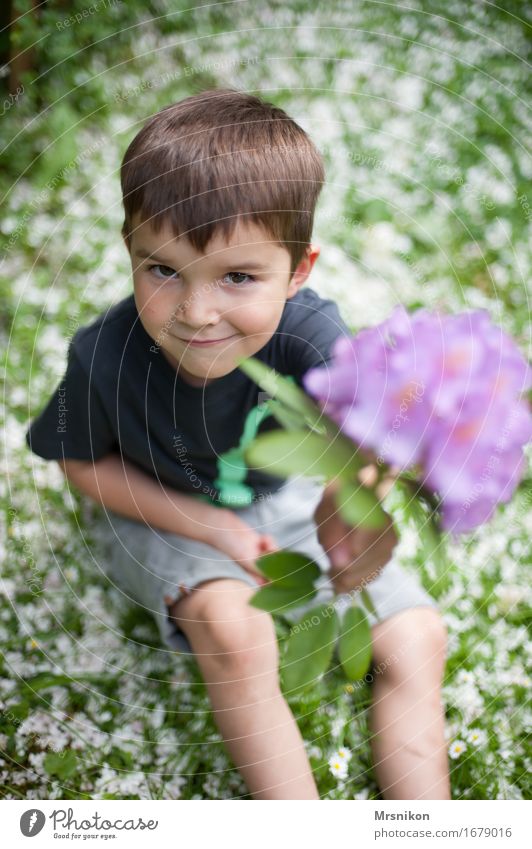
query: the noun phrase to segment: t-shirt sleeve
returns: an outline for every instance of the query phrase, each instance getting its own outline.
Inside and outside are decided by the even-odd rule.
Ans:
[[[312,368],[323,366],[332,359],[331,349],[336,339],[342,336],[352,337],[353,333],[342,318],[335,301],[321,298],[312,292],[313,297],[307,297],[306,301],[296,304],[283,334],[284,358],[288,372],[301,387],[303,375]]]
[[[116,442],[110,421],[98,392],[77,355],[72,342],[69,348],[66,372],[43,410],[31,423],[26,433],[26,442],[33,452],[45,459],[62,459],[97,460],[113,450]]]

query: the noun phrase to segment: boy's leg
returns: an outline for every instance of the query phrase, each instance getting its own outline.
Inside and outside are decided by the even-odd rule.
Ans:
[[[450,799],[447,747],[444,736],[444,713],[441,698],[441,687],[446,655],[446,631],[444,623],[437,610],[427,607],[415,607],[401,611],[372,627],[374,679],[372,687],[373,701],[370,714],[371,742],[374,766],[381,791],[385,799]]]
[[[270,615],[252,607],[247,602],[256,589],[238,580],[217,579],[204,582],[173,604],[171,614],[189,641],[199,665],[209,694],[215,719],[232,759],[242,775],[252,796],[257,799],[319,799],[318,793],[305,751],[301,734],[279,687],[278,672],[278,649],[273,621]]]

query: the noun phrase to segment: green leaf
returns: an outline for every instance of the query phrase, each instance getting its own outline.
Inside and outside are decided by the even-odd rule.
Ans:
[[[3,726],[5,717],[8,715],[18,720],[22,720],[27,718],[31,710],[30,703],[24,700],[14,704],[10,705],[2,712],[0,712],[0,722]],[[8,723],[8,728],[10,723]]]
[[[60,686],[68,686],[72,685],[74,679],[70,676],[62,675],[58,675],[48,672],[44,672],[25,680],[25,684],[33,691],[37,691],[51,687]]]
[[[279,585],[299,588],[303,591],[307,588],[312,588],[314,582],[321,574],[320,567],[306,555],[301,553],[283,550],[263,555],[256,560],[257,567],[265,576],[274,581]]]
[[[301,388],[294,384],[291,379],[281,375],[273,369],[270,368],[255,357],[239,361],[238,366],[266,392],[284,404],[290,409],[298,413],[302,424],[305,422],[315,424],[323,415],[321,410]]]
[[[303,604],[314,597],[318,591],[314,589],[301,588],[301,586],[287,586],[281,582],[275,581],[261,588],[249,599],[249,604],[259,609],[272,613],[282,614],[286,610],[296,607]]]
[[[388,517],[375,493],[371,490],[358,483],[354,484],[347,481],[342,483],[336,498],[336,502],[342,519],[349,525],[374,529],[383,528],[388,521]]]
[[[268,473],[285,477],[295,474],[303,474],[309,476],[323,476],[327,481],[339,477],[351,481],[363,465],[362,459],[357,456],[356,446],[347,439],[340,437],[332,441],[325,437],[307,430],[296,430],[286,431],[276,430],[257,436],[244,451],[245,460],[249,466],[262,469]]]
[[[301,428],[304,424],[304,418],[298,413],[283,405],[282,403],[275,399],[269,399],[265,402],[271,413],[284,428],[288,430],[296,430]]]
[[[123,749],[114,746],[106,759],[107,762],[112,769],[121,770],[135,770],[135,761],[131,753]]]
[[[420,537],[423,556],[425,561],[432,560],[436,573],[436,577],[429,590],[437,596],[449,589],[452,582],[450,574],[450,564],[447,555],[447,535],[441,533],[439,529],[439,518],[434,512],[430,512],[427,520],[420,531]]]
[[[351,606],[346,611],[341,624],[341,630],[338,648],[338,654],[341,665],[348,679],[352,681],[358,680],[364,677],[370,667],[372,655],[372,648],[371,629],[367,618],[363,610],[357,606]]]
[[[341,438],[349,443],[352,451],[352,442],[345,437],[336,423],[322,411],[319,405],[302,389],[298,386],[292,376],[284,376],[266,366],[258,359],[253,358],[240,361],[239,365],[241,369],[269,394],[276,397],[268,399],[265,403],[269,406],[272,413],[283,426],[290,430],[308,428],[322,435],[326,435],[333,439]]]
[[[67,751],[58,753],[52,752],[48,753],[44,759],[43,764],[47,773],[52,776],[56,776],[60,779],[65,780],[69,779],[76,771],[78,762],[76,755],[71,749]]]
[[[287,641],[281,669],[281,674],[284,690],[288,694],[310,687],[318,677],[327,671],[332,658],[338,632],[338,617],[336,611],[331,604],[317,606],[306,613],[300,621],[292,627],[290,636]]]

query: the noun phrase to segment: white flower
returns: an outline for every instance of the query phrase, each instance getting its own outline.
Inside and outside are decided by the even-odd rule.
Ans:
[[[476,728],[472,728],[469,732],[466,738],[468,743],[476,747],[479,747],[483,745],[487,742],[487,736],[486,732],[482,729]]]
[[[353,797],[354,800],[367,800],[369,796],[369,788],[364,788],[363,790],[358,793],[356,793]]]
[[[340,759],[348,763],[352,756],[351,750],[345,747],[340,747],[337,751],[336,755]]]
[[[318,746],[314,745],[310,745],[307,751],[308,756],[315,759],[321,759],[322,755],[322,751],[321,750]]]
[[[499,792],[496,798],[499,799],[522,800],[523,796],[520,789],[515,785],[511,784],[503,775],[499,780]]]
[[[508,613],[521,602],[526,599],[527,591],[525,587],[514,584],[499,585],[495,591],[498,598],[498,608],[503,613]]]
[[[44,760],[46,756],[46,752],[40,752],[36,753],[30,753],[28,757],[30,764],[34,767],[35,771],[43,773],[45,772],[43,764]]]
[[[460,685],[446,688],[446,695],[450,704],[453,704],[461,713],[467,723],[469,723],[481,715],[485,708],[483,698],[475,686],[466,683]]]
[[[145,776],[141,771],[124,776],[118,783],[119,792],[125,795],[138,795],[142,797],[146,793],[145,780]]]
[[[407,559],[414,557],[419,547],[419,536],[416,529],[408,524],[401,532],[399,542],[394,552],[395,557]]]
[[[96,783],[96,792],[102,792],[113,793],[119,795],[138,795],[145,798],[145,776],[142,772],[122,773],[117,773],[113,768],[112,770],[106,762],[103,766],[100,776]]]
[[[457,673],[456,680],[457,683],[462,683],[475,684],[475,678],[474,674],[470,671],[463,669],[459,669],[461,670]]]
[[[333,737],[339,736],[342,732],[344,728],[345,724],[345,719],[341,716],[337,716],[331,724],[331,733]]]
[[[458,739],[453,742],[449,748],[449,756],[453,759],[457,759],[462,753],[466,751],[467,747],[463,741]]]
[[[347,775],[347,765],[346,761],[335,753],[329,760],[328,762],[331,774],[340,779],[344,779]]]
[[[165,794],[166,798],[173,799],[178,799],[181,795],[181,791],[182,787],[186,784],[186,779],[182,776],[177,775],[172,778],[165,786]],[[223,798],[223,793],[220,793],[220,797]]]
[[[15,593],[17,588],[14,580],[9,578],[3,578],[0,582],[0,594],[5,595],[8,599],[12,597]]]

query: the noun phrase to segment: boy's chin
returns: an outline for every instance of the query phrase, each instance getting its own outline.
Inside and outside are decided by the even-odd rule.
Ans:
[[[199,369],[194,369],[194,371],[190,371],[181,363],[178,370],[180,376],[184,381],[194,385],[203,385],[208,384],[229,374],[236,369],[236,364],[223,367],[207,369],[203,370]]]
[[[229,362],[212,365],[206,364],[202,368],[201,364],[196,363],[188,364],[186,356],[178,358],[169,351],[163,348],[163,355],[184,380],[192,384],[202,385],[211,381],[227,375],[237,367],[236,363]]]

